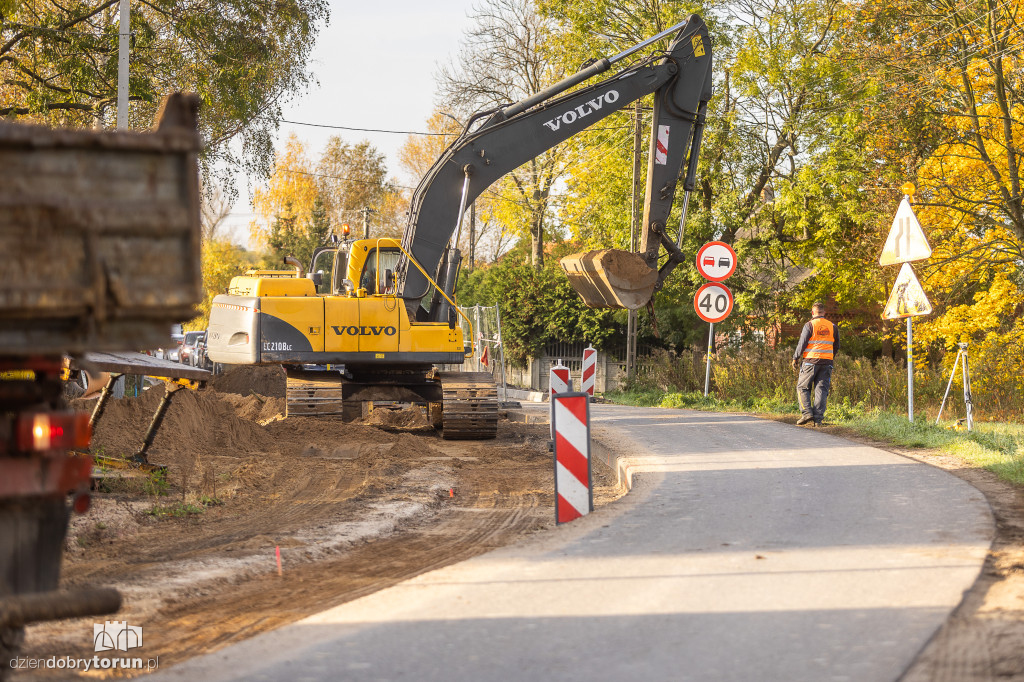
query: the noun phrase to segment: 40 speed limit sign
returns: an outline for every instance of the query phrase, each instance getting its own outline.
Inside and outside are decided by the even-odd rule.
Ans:
[[[699,288],[694,297],[694,308],[700,318],[712,324],[722,321],[730,314],[733,307],[733,297],[731,291],[726,285],[716,282],[709,282]]]

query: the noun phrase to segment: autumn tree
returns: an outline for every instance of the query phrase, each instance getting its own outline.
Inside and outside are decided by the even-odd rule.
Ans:
[[[918,321],[914,336],[925,344],[952,349],[959,340],[980,344],[980,355],[972,356],[972,362],[999,370],[982,374],[982,381],[990,381],[1008,366],[1024,367],[1024,265],[1024,207],[1021,195],[1021,147],[1024,100],[1020,51],[1024,48],[1019,2],[952,2],[929,0],[867,4],[864,8],[868,50],[863,63],[866,70],[885,71],[887,78],[877,77],[877,105],[869,138],[893,178],[917,180],[916,210],[933,248],[932,259],[914,264],[935,308],[934,314]]]
[[[274,170],[265,186],[257,188],[253,195],[253,208],[260,217],[250,224],[251,233],[255,241],[270,249],[270,262],[278,264],[285,255],[294,255],[305,265],[314,251],[332,231],[340,235],[341,224],[350,224],[353,236],[361,236],[359,229],[359,210],[370,208],[375,217],[391,216],[391,226],[376,229],[373,234],[383,236],[394,231],[397,189],[386,177],[385,157],[367,142],[350,145],[336,137],[331,137],[316,163],[311,159],[305,145],[293,133],[286,141],[275,162]]]

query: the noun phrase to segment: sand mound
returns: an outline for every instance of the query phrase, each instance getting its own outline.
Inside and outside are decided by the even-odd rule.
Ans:
[[[216,392],[181,389],[176,392],[150,450],[150,460],[156,463],[173,464],[187,462],[196,456],[208,453],[239,456],[270,451],[278,449],[274,438],[254,422],[239,416],[230,402],[221,399]],[[164,386],[155,386],[138,397],[110,401],[94,432],[92,451],[115,456],[130,455],[138,451],[155,412],[165,393]]]
[[[375,407],[366,417],[361,420],[362,424],[395,428],[406,428],[429,427],[430,425],[422,407],[412,405],[398,409],[394,409],[387,407]]]
[[[248,395],[242,395],[235,393],[218,393],[217,396],[234,407],[237,416],[254,422],[263,423],[279,415],[283,416],[286,408],[286,399],[278,397],[266,397],[252,393]]]
[[[286,375],[282,366],[235,366],[215,378],[209,383],[210,387],[219,392],[246,395],[254,393],[264,396],[284,398],[286,394]]]

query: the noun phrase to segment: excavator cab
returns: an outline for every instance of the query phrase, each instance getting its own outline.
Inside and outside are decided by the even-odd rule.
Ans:
[[[368,295],[393,293],[393,274],[401,255],[401,251],[397,244],[397,240],[389,239],[379,239],[375,245],[362,245],[362,269],[358,279],[360,288],[365,289]],[[354,256],[352,265],[359,267]]]

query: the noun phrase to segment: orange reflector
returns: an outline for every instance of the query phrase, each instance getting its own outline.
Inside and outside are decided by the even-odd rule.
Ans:
[[[25,451],[42,451],[56,449],[65,449],[88,448],[92,433],[88,412],[71,412],[39,413],[23,415],[19,418],[17,430],[17,444],[19,449]]]

